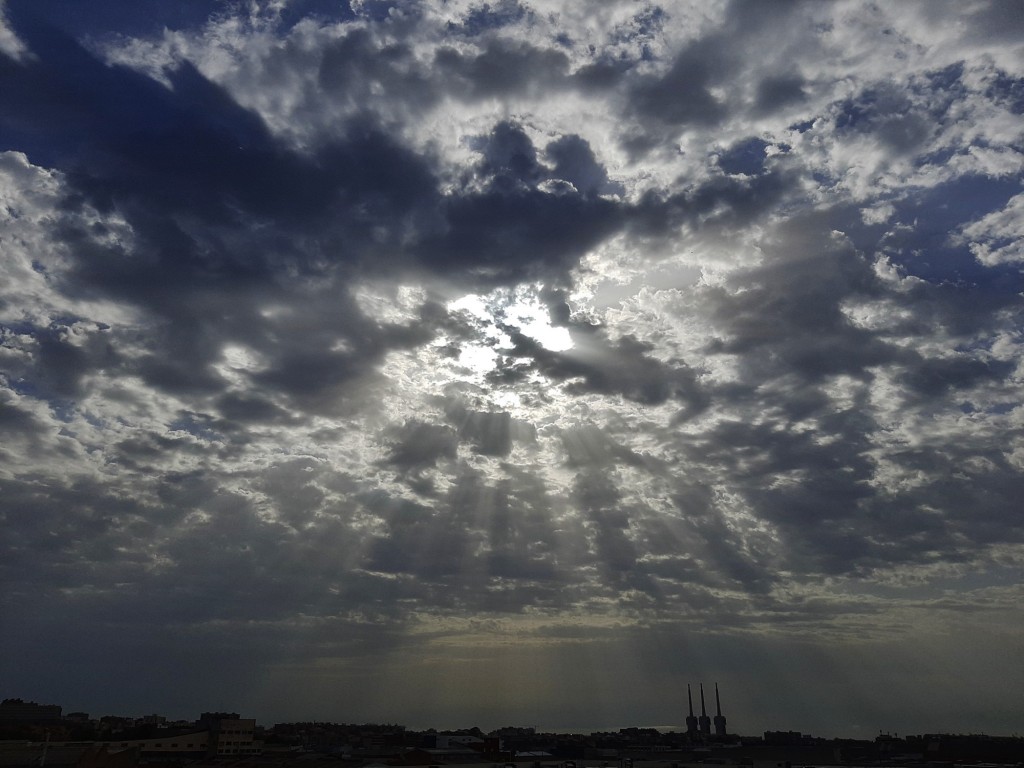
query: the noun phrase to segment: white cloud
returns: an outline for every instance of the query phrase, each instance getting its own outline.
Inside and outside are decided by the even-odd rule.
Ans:
[[[6,0],[0,0],[0,53],[17,61],[22,61],[27,57],[32,56],[26,45],[21,41],[10,27],[6,18]]]
[[[979,262],[987,266],[1016,263],[1024,261],[1024,239],[1021,234],[1024,230],[1024,194],[1018,194],[1010,199],[1004,208],[993,212],[963,227],[957,239],[969,243],[971,251]]]

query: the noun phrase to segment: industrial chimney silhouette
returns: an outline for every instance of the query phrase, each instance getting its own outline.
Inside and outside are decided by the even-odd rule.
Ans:
[[[721,709],[718,687],[717,681],[715,684],[716,704],[717,715],[714,718],[714,725],[715,735],[719,737],[723,737],[727,735],[726,726],[726,719],[723,715]]]
[[[698,732],[698,721],[694,714],[691,688],[688,682],[687,687],[689,710],[689,714],[686,718],[687,733],[694,737]]]
[[[711,731],[711,720],[706,711],[703,688],[702,682],[700,685],[701,707],[702,714],[698,719],[700,733],[704,735],[710,735]]]

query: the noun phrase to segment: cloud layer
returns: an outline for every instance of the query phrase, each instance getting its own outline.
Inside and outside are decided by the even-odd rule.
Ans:
[[[677,684],[710,672],[750,693],[737,728],[1008,730],[1016,676],[976,659],[961,666],[994,690],[969,725],[931,703],[963,683],[950,669],[961,633],[982,629],[995,657],[1018,646],[1024,462],[1021,397],[1024,134],[1024,18],[1015,4],[617,3],[572,7],[546,2],[253,3],[124,17],[68,15],[63,3],[7,1],[0,23],[0,572],[7,681],[25,695],[146,708],[144,693],[178,682],[165,707],[205,706],[215,679],[237,692],[222,705],[276,717],[346,717],[326,702],[331,681],[375,690],[346,713],[438,725],[427,713],[495,722],[545,715],[568,727],[678,721]],[[753,691],[792,690],[805,673],[856,689],[907,671],[908,647],[926,647],[912,666],[920,701],[850,701],[783,711],[811,722],[768,722]],[[637,676],[620,704],[594,671],[613,661]],[[507,694],[505,707],[470,693],[490,674]],[[124,670],[121,697],[95,692],[114,665]],[[514,680],[524,673],[548,692],[532,698]],[[409,681],[435,693],[391,699]],[[169,658],[166,678],[147,666],[151,658]]]

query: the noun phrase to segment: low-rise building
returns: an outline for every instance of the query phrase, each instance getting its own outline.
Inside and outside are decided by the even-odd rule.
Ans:
[[[28,702],[16,698],[12,699],[4,699],[0,704],[0,723],[33,723],[60,722],[62,708],[58,705],[42,705],[35,702]]]

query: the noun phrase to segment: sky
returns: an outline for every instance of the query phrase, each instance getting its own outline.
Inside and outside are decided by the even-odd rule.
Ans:
[[[1019,2],[645,2],[641,0],[251,0],[243,2],[0,0],[0,693],[100,714],[239,712],[265,724],[303,719],[398,722],[411,727],[682,728],[688,683],[719,684],[730,730],[748,735],[775,728],[835,737],[936,731],[1018,734],[1024,709],[1024,302],[1024,12]]]

